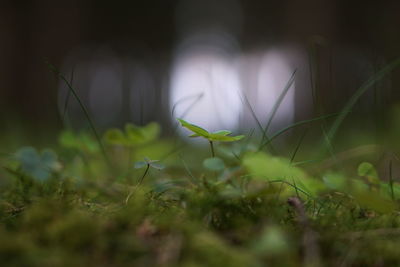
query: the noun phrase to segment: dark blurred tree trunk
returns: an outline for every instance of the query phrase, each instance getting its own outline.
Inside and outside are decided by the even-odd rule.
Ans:
[[[3,59],[0,63],[0,90],[2,109],[9,112],[1,115],[0,120],[7,121],[9,115],[14,115],[18,119],[40,131],[41,126],[52,127],[59,125],[57,110],[57,82],[45,63],[47,60],[56,66],[60,65],[64,56],[73,46],[78,44],[81,31],[81,26],[78,1],[71,1],[57,2],[47,0],[43,1],[15,1],[3,2],[0,11],[0,24],[3,28],[0,33],[3,46],[0,53]]]

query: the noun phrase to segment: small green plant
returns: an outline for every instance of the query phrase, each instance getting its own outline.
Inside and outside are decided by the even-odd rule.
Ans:
[[[233,132],[226,130],[222,130],[213,132],[209,132],[203,128],[194,124],[192,124],[182,119],[176,119],[180,122],[181,126],[193,132],[194,133],[188,137],[201,137],[209,141],[209,142],[211,149],[212,157],[215,157],[215,153],[213,143],[214,141],[225,142],[231,142],[238,141],[244,138],[246,136],[242,135],[234,136],[228,136]]]
[[[48,180],[53,172],[60,170],[61,166],[57,159],[57,155],[52,151],[48,149],[44,150],[40,154],[34,147],[25,147],[20,149],[15,153],[15,157],[19,163],[22,173],[31,177],[36,180],[40,182]]]
[[[146,167],[146,169],[144,173],[140,179],[138,183],[138,185],[140,185],[144,179],[150,168],[153,168],[157,170],[161,170],[165,168],[165,167],[163,164],[159,163],[159,160],[152,160],[146,157],[145,157],[143,161],[139,161],[135,162],[134,167],[135,169],[139,169],[145,167]]]
[[[125,170],[125,164],[118,165],[110,172],[101,157],[101,149],[93,135],[65,131],[59,139],[58,155],[51,151],[25,147],[14,153],[0,157],[0,236],[0,266],[45,266],[86,265],[99,257],[112,265],[148,265],[185,266],[220,266],[227,263],[231,266],[298,266],[301,260],[309,267],[307,255],[316,246],[321,265],[340,262],[344,265],[370,266],[369,262],[398,266],[400,260],[396,246],[400,241],[399,216],[400,183],[396,180],[399,164],[396,158],[391,159],[387,172],[382,172],[375,157],[363,157],[341,168],[332,168],[312,156],[320,148],[304,144],[310,152],[298,155],[299,162],[293,161],[299,145],[292,154],[292,149],[284,150],[278,155],[257,150],[258,141],[247,137],[250,149],[244,150],[239,142],[218,151],[221,157],[203,158],[194,146],[187,154],[182,150],[178,158],[157,156],[173,148],[172,140],[158,140],[158,126],[126,126],[124,130],[109,130],[103,140],[111,149],[113,164],[127,161],[130,172],[135,168],[137,174],[133,183],[129,172],[126,179],[108,179],[120,176],[118,167]],[[179,122],[193,132],[191,137],[200,137],[212,142],[228,142],[240,140],[243,136],[229,136],[229,131],[210,132],[183,120]],[[271,136],[266,143],[299,124],[295,124]],[[169,165],[168,170],[155,158]],[[203,159],[203,169],[197,163]],[[44,253],[54,257],[40,257]],[[130,149],[135,156],[131,158]]]
[[[146,168],[143,174],[139,180],[137,184],[131,191],[128,195],[125,201],[126,205],[129,201],[136,188],[140,186],[147,174],[151,167],[157,170],[161,170],[165,168],[165,167],[163,164],[159,163],[159,160],[152,160],[147,157],[145,157],[143,161],[139,161],[135,162],[134,167],[136,169],[140,169],[144,167],[146,167]]]

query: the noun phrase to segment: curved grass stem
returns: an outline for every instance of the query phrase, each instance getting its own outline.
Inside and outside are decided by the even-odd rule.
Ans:
[[[147,164],[146,170],[145,171],[141,177],[139,181],[133,188],[128,195],[125,200],[125,204],[127,205],[129,201],[129,200],[133,194],[136,189],[140,186],[148,172],[150,168],[150,164]]]
[[[111,167],[111,163],[109,159],[107,154],[100,137],[97,131],[93,121],[91,118],[87,109],[74,89],[69,81],[60,72],[56,67],[51,64],[47,62],[48,67],[52,70],[54,74],[60,78],[67,86],[69,90],[75,98],[76,99],[86,118],[90,126],[101,149],[104,158],[108,165]]]

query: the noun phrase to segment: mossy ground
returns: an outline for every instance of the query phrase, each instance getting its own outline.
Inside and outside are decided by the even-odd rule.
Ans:
[[[210,157],[208,148],[185,146],[174,140],[165,140],[158,137],[158,126],[136,129],[147,137],[143,139],[129,139],[129,132],[112,132],[117,139],[105,135],[104,143],[109,162],[105,160],[99,146],[90,134],[62,133],[59,144],[52,152],[23,148],[1,157],[0,237],[0,266],[398,266],[400,262],[398,246],[400,239],[400,220],[399,211],[400,185],[381,173],[374,159],[379,158],[375,150],[369,156],[347,153],[347,158],[329,156],[326,161],[293,161],[293,157],[258,151],[250,139],[227,145],[216,145],[216,153],[225,165],[221,168],[201,164],[203,160]],[[144,156],[159,160],[166,167],[162,170],[150,168],[139,186],[146,168],[134,169],[134,162],[142,160]],[[306,160],[315,146],[306,143],[302,157]],[[394,160],[389,162],[394,167],[398,164]],[[373,164],[359,165],[367,160]]]

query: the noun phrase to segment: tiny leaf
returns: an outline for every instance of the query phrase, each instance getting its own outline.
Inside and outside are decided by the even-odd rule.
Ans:
[[[153,162],[155,163],[150,163],[150,166],[155,169],[160,170],[164,169],[165,167],[164,165],[160,163],[157,163]]]
[[[57,155],[53,151],[49,150],[44,150],[40,155],[35,148],[31,147],[26,147],[18,150],[15,155],[17,160],[20,162],[22,171],[26,174],[37,180],[42,181],[49,179],[52,172],[60,169],[60,165],[57,159]]]
[[[139,169],[144,167],[148,165],[148,163],[144,161],[137,161],[139,162],[135,162],[134,167],[135,169]]]
[[[212,135],[218,135],[225,136],[230,134],[233,132],[226,130],[222,130],[214,132],[213,131]]]
[[[227,130],[222,130],[211,133],[210,133],[206,130],[196,125],[189,123],[186,121],[182,119],[177,119],[181,124],[184,127],[188,129],[194,133],[188,137],[203,137],[208,140],[211,141],[230,142],[237,141],[245,137],[243,136],[245,135],[233,136],[227,136],[232,133],[231,132]]]
[[[213,141],[228,142],[232,142],[242,140],[240,139],[244,138],[244,135],[234,136],[228,136],[216,134],[210,134],[209,140]]]
[[[189,123],[186,121],[182,119],[177,119],[181,124],[184,127],[195,133],[195,135],[200,136],[207,138],[208,138],[209,134],[210,133],[206,130],[196,125]],[[197,136],[193,136],[191,137],[195,137]]]

